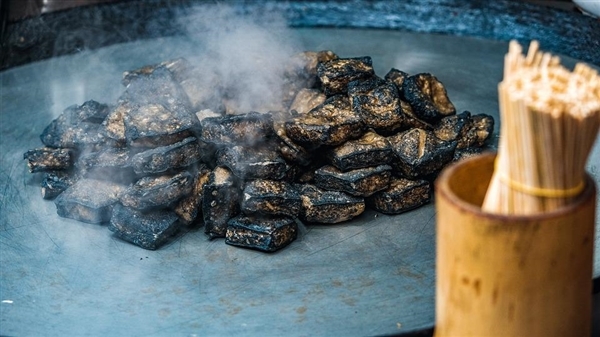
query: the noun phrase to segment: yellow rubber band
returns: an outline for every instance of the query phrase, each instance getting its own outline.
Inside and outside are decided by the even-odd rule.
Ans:
[[[537,187],[526,185],[511,179],[503,175],[500,175],[500,181],[501,181],[508,186],[513,189],[530,195],[542,197],[555,198],[561,198],[572,197],[577,195],[581,193],[585,186],[585,182],[582,180],[580,183],[573,187],[568,189],[553,189]]]

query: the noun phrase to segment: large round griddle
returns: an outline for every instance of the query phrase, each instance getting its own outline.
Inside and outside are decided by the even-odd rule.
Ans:
[[[120,44],[15,67],[0,74],[0,335],[121,335],[125,336],[320,335],[343,336],[394,335],[425,329],[426,336],[434,324],[435,262],[435,214],[433,204],[395,217],[369,212],[346,224],[303,227],[299,239],[280,252],[267,254],[225,245],[222,240],[208,241],[201,228],[183,230],[169,244],[156,251],[147,251],[114,237],[105,226],[87,224],[58,217],[53,202],[43,200],[39,193],[39,179],[27,172],[22,155],[26,150],[40,146],[39,134],[65,107],[91,99],[113,103],[123,89],[119,84],[122,71],[180,56],[197,56],[200,48],[185,37],[165,37]],[[393,67],[412,73],[432,72],[445,84],[456,109],[499,116],[496,86],[502,75],[502,61],[508,38],[539,39],[549,50],[599,64],[595,23],[583,17],[511,2],[436,0],[352,2],[352,6],[329,1],[290,2],[286,17],[305,49],[331,49],[344,57],[372,55],[376,72],[381,76]],[[83,40],[83,48],[94,48],[111,43],[173,34],[173,18],[190,2],[151,0],[146,7],[132,1],[99,8],[95,14],[105,21],[91,20],[84,10],[75,10],[16,25],[9,35],[14,42],[6,52],[9,65],[76,51]],[[596,146],[587,169],[599,185],[600,146]],[[262,11],[262,2],[246,2],[240,12]],[[600,260],[598,252],[594,260],[594,278],[600,277]],[[130,24],[128,29],[104,27],[105,23]],[[363,29],[297,28],[320,25]],[[65,21],[75,26],[73,34],[63,34]],[[388,30],[370,30],[363,27],[407,29],[414,33]],[[265,7],[288,6],[271,0]],[[121,15],[123,11],[134,13],[131,18]],[[565,57],[566,64],[572,65],[575,60]],[[451,36],[468,34],[479,38]],[[600,242],[597,229],[596,253]]]
[[[27,170],[21,155],[28,149],[40,146],[39,133],[64,107],[90,99],[112,103],[123,89],[119,84],[121,71],[190,53],[196,49],[183,38],[162,38],[118,45],[14,68],[1,73],[2,131],[0,176],[2,189],[0,196],[1,302],[2,318],[0,333],[11,335],[125,335],[129,336],[188,335],[321,335],[354,336],[391,334],[431,327],[434,322],[435,264],[435,214],[433,204],[398,216],[388,216],[368,211],[355,220],[339,225],[306,226],[297,240],[280,252],[269,254],[228,246],[221,240],[209,241],[201,228],[182,231],[169,244],[156,251],[147,251],[116,238],[105,226],[88,224],[58,217],[53,202],[41,200],[37,180]],[[496,86],[502,75],[502,61],[507,43],[470,38],[378,30],[294,29],[294,33],[307,49],[332,49],[342,56],[372,55],[377,74],[382,75],[393,67],[412,73],[427,71],[433,73],[446,85],[450,97],[458,109],[498,116]],[[600,260],[595,257],[594,276],[600,275]],[[597,164],[589,167],[598,184]],[[597,147],[592,162],[599,163]]]

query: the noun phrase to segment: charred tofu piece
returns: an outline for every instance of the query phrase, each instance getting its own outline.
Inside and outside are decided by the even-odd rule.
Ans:
[[[225,243],[236,246],[254,249],[267,252],[273,252],[285,247],[297,238],[298,228],[297,224],[293,218],[284,216],[262,217],[241,215],[228,221]]]
[[[72,156],[72,152],[70,149],[60,148],[39,148],[37,149],[30,150],[24,153],[24,159],[27,160],[27,165],[31,173],[38,172],[44,172],[58,170],[65,170],[70,168],[73,163]]]
[[[72,185],[74,184],[77,179],[76,175],[74,173],[65,171],[55,171],[53,172],[49,172],[44,174],[41,184],[41,192],[43,199],[51,200],[55,198],[63,192]]]
[[[80,179],[68,188],[55,199],[55,203],[57,210],[57,214],[62,217],[69,218],[89,223],[100,223],[109,221],[111,216],[113,205],[118,202],[120,196],[124,189],[123,185],[110,182],[91,179]]]
[[[203,197],[203,189],[208,183],[211,170],[202,165],[196,172],[193,187],[190,193],[177,202],[174,208],[175,213],[179,216],[180,222],[186,225],[190,225],[195,223],[201,212],[201,209]]]
[[[389,134],[402,128],[406,128],[405,117],[401,104],[397,87],[390,81],[383,80],[376,77],[372,77],[366,80],[349,82],[348,87],[348,94],[352,103],[352,108],[355,113],[361,117],[366,127],[372,128],[378,132]]]
[[[296,143],[287,136],[285,129],[285,125],[283,123],[279,125],[275,124],[274,126],[276,134],[278,138],[278,148],[279,152],[284,159],[292,163],[299,165],[304,166],[308,165],[311,161],[313,155],[307,149],[300,145]]]
[[[299,194],[292,185],[283,181],[261,180],[248,181],[243,191],[243,198],[241,206],[242,213],[251,214],[256,213],[272,215],[283,215],[295,217],[299,214],[301,203]]]
[[[404,99],[403,92],[403,86],[404,82],[410,75],[407,73],[403,71],[393,68],[384,76],[384,79],[393,82],[394,84],[397,88],[401,99]]]
[[[449,99],[445,88],[441,82],[434,76],[428,73],[421,73],[406,78],[403,83],[403,93],[405,98],[412,108],[417,117],[429,123],[434,123],[446,116],[452,115],[456,113],[456,109]]]
[[[101,180],[108,180],[124,184],[132,183],[135,179],[135,174],[131,165],[131,158],[132,154],[130,150],[126,148],[120,148],[106,147],[99,151],[91,152],[81,155],[76,165],[85,177]]]
[[[172,211],[168,210],[154,210],[147,212],[142,212],[116,203],[110,219],[109,230],[115,233],[119,238],[145,249],[154,250],[158,248],[168,240],[179,228],[178,216]]]
[[[313,185],[307,184],[298,184],[297,188],[299,192],[302,203],[300,218],[303,221],[330,224],[349,220],[363,213],[365,209],[365,202],[363,198],[352,196],[340,191],[330,191],[321,189]]]
[[[331,164],[342,171],[348,171],[348,170],[375,166],[389,163],[393,156],[391,146],[386,138],[374,132],[370,131],[365,133],[362,137],[356,140],[351,140],[329,151],[327,156]]]
[[[431,188],[431,184],[426,180],[410,180],[403,178],[392,177],[390,187],[384,190],[378,192],[369,197],[366,201],[368,206],[373,209],[382,213],[389,214],[399,214],[416,208],[430,202],[432,193]]]
[[[420,129],[412,129],[387,138],[389,139],[395,156],[391,163],[390,163],[397,173],[405,178],[414,179],[437,174],[444,166],[452,160],[457,143],[456,141],[447,142],[437,138],[432,131],[428,131]]]
[[[169,145],[182,140],[191,135],[191,129],[199,123],[195,115],[186,111],[179,111],[170,110],[161,104],[146,104],[130,110],[123,117],[125,135],[128,145],[135,147],[151,147]]]
[[[485,114],[478,114],[471,117],[471,131],[475,134],[471,141],[467,141],[467,144],[471,144],[468,146],[480,147],[484,146],[492,136],[494,127],[494,120],[492,116]]]
[[[462,113],[442,118],[433,130],[436,137],[444,141],[457,141],[457,149],[466,148],[468,140],[467,140],[470,127],[471,119],[471,115],[467,110]]]
[[[372,65],[372,59],[367,56],[366,57],[350,58],[340,58],[325,62],[318,63],[317,68],[317,74],[325,94],[329,97],[334,95],[347,93],[348,83],[357,80],[363,80],[374,76],[374,71]]]
[[[375,167],[364,168],[343,172],[333,166],[327,165],[315,170],[315,179],[314,183],[317,187],[328,190],[341,191],[355,196],[366,197],[389,186],[392,168],[388,165],[382,165]]]
[[[191,192],[194,178],[187,170],[173,175],[166,175],[154,177],[153,176],[143,177],[127,188],[123,193],[120,199],[121,203],[125,206],[134,208],[140,210],[145,210],[155,207],[165,207],[170,205]]]
[[[463,113],[443,118],[436,126],[434,130],[436,137],[446,141],[457,141],[457,149],[463,149],[471,147],[479,147],[483,146],[493,133],[494,123],[493,117],[485,114],[471,115],[469,111],[464,111]]]
[[[299,114],[303,114],[307,113],[321,104],[326,100],[326,96],[320,91],[316,89],[305,89],[300,90],[296,95],[289,109],[291,111],[295,111]]]
[[[223,167],[217,167],[210,173],[208,183],[204,186],[203,191],[202,209],[205,232],[211,239],[225,236],[227,228],[227,221],[239,213],[240,191],[235,177],[231,171]]]
[[[357,114],[352,111],[349,100],[345,95],[338,95],[328,99],[322,104],[308,113],[284,124],[285,132],[288,137],[293,141],[301,145],[314,148],[325,145],[330,146],[340,145],[346,141],[360,137],[364,131],[364,125],[362,120]]]
[[[102,123],[102,127],[100,129],[101,134],[119,143],[124,145],[126,143],[125,126],[124,120],[125,116],[129,114],[133,110],[138,108],[138,106],[129,102],[121,102],[112,108],[105,119]]]
[[[181,141],[174,144],[155,148],[135,154],[131,160],[132,166],[135,173],[140,175],[161,173],[170,170],[175,170],[189,166],[197,162],[201,159],[201,147],[196,137],[188,137]]]
[[[43,144],[49,147],[60,148],[91,148],[102,143],[104,139],[100,132],[101,129],[99,124],[84,121],[74,120],[70,117],[72,114],[67,107],[67,111],[63,113],[49,124],[43,131],[40,137]]]
[[[200,123],[200,140],[209,143],[221,146],[236,144],[253,145],[260,142],[273,135],[272,117],[268,114],[263,114],[255,112],[250,113],[237,115],[228,115],[220,117],[212,117],[204,118]]]
[[[126,85],[126,89],[117,102],[130,102],[141,106],[148,105],[161,105],[175,115],[179,117],[192,114],[191,104],[186,94],[177,81],[173,78],[173,74],[165,67],[158,67],[151,72],[143,76],[139,76],[130,80]]]
[[[241,146],[235,146],[220,149],[216,155],[217,161],[217,165],[224,166],[230,169],[238,178],[245,179],[261,179],[280,180],[284,178],[288,169],[288,165],[278,152],[274,146],[262,145],[258,145],[253,147]]]
[[[86,122],[98,124],[102,123],[109,113],[110,109],[109,109],[108,105],[99,103],[98,101],[90,100],[85,102],[81,105],[73,105],[65,109],[63,113],[67,116],[67,121],[71,124],[76,124],[80,122]]]

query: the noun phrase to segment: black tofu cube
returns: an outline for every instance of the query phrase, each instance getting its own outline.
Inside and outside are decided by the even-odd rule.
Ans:
[[[365,208],[365,202],[364,198],[352,196],[340,191],[330,191],[321,189],[313,185],[307,184],[296,185],[302,201],[302,206],[299,218],[303,221],[329,224],[338,223],[352,219],[364,212]]]
[[[173,211],[165,210],[154,210],[147,212],[141,212],[135,209],[126,207],[120,204],[116,204],[108,228],[117,236],[122,239],[145,249],[154,250],[158,248],[168,240],[172,235],[176,233],[180,225],[178,221],[178,217]]]
[[[431,198],[431,184],[426,180],[409,180],[409,179],[393,177],[390,183],[390,187],[374,194],[366,199],[367,205],[371,208],[382,213],[389,214],[399,214],[416,208],[430,202]]]
[[[126,85],[126,89],[117,102],[130,102],[141,106],[148,105],[162,105],[175,116],[181,119],[183,116],[192,114],[191,105],[187,96],[179,83],[174,78],[173,74],[165,67],[160,66],[148,73],[131,79]]]
[[[261,142],[273,134],[272,117],[268,114],[263,114],[255,112],[236,115],[229,115],[218,117],[212,117],[204,118],[200,123],[200,140],[217,145],[252,145]]]
[[[275,148],[276,147],[266,145],[254,147],[242,146],[236,146],[224,148],[219,150],[216,155],[217,161],[217,165],[224,166],[230,169],[238,178],[245,179],[262,179],[279,180],[284,178],[288,169],[288,165]]]
[[[465,148],[468,147],[468,138],[473,138],[468,136],[471,120],[471,114],[467,111],[462,112],[462,113],[442,118],[435,127],[433,131],[436,137],[445,141],[457,141],[457,149]]]
[[[141,152],[134,155],[131,160],[131,164],[135,173],[140,175],[161,173],[170,170],[174,170],[187,167],[199,161],[202,155],[200,143],[196,137],[188,137],[181,141],[174,144],[159,147]]]
[[[254,249],[267,252],[273,252],[285,247],[295,240],[298,232],[298,228],[297,224],[293,218],[284,216],[259,217],[242,215],[231,219],[228,222],[225,242],[228,244],[241,247]]]
[[[170,205],[191,192],[193,185],[194,179],[190,173],[186,171],[181,172],[173,175],[168,175],[143,177],[127,188],[123,193],[120,199],[121,203],[125,206],[134,208],[140,210],[145,210],[156,207],[165,207]]]
[[[320,91],[316,89],[305,89],[300,90],[296,95],[290,106],[289,110],[294,111],[299,114],[303,114],[307,113],[321,104],[326,100],[326,96]]]
[[[410,76],[409,74],[403,71],[393,68],[384,76],[384,79],[393,82],[399,91],[400,98],[404,100],[403,91],[403,84],[406,78]]]
[[[371,128],[378,132],[385,134],[390,134],[397,130],[406,128],[405,115],[403,112],[398,90],[396,86],[390,81],[383,80],[377,77],[373,77],[365,80],[350,82],[348,86],[348,94],[351,100],[353,111],[361,117],[366,127]]]
[[[315,171],[314,184],[318,187],[328,190],[341,191],[356,196],[365,197],[369,196],[378,191],[388,187],[391,175],[391,167],[388,165],[382,165],[375,167],[362,168],[343,172],[331,165],[326,165]]]
[[[68,188],[55,199],[55,204],[57,208],[57,214],[62,217],[69,218],[89,223],[100,223],[109,221],[111,216],[113,205],[118,202],[120,194],[124,191],[124,186],[119,184],[91,179],[80,179]]]
[[[27,165],[31,173],[38,172],[45,172],[57,170],[64,170],[69,169],[72,165],[72,152],[70,149],[60,148],[41,148],[30,150],[24,153],[24,159],[27,160]]]
[[[285,215],[293,217],[297,216],[300,212],[301,202],[299,194],[292,185],[284,181],[262,180],[255,180],[247,183],[243,191],[243,198],[241,206],[242,213],[249,214],[257,213],[273,215]]]
[[[393,155],[391,146],[386,138],[374,132],[370,131],[357,140],[350,140],[343,144],[328,151],[328,158],[330,163],[334,166],[343,171],[386,164],[391,161]]]
[[[374,76],[374,71],[372,65],[372,59],[367,56],[366,57],[350,58],[340,58],[324,62],[318,63],[317,68],[317,74],[321,83],[324,92],[328,97],[339,94],[347,94],[348,84],[349,83],[356,80],[366,79]]]
[[[456,113],[456,109],[448,97],[444,86],[434,75],[427,73],[421,73],[406,78],[403,83],[403,93],[405,98],[411,106],[416,116],[421,119],[430,123],[434,123],[446,116],[452,115]]]
[[[174,208],[175,213],[179,216],[181,222],[186,225],[190,225],[196,222],[196,220],[201,212],[201,208],[203,197],[203,192],[204,186],[208,183],[210,174],[211,171],[204,166],[202,166],[196,171],[193,187],[190,193],[177,202]]]
[[[211,239],[225,236],[227,228],[227,221],[231,218],[239,213],[240,191],[237,184],[237,180],[231,171],[224,167],[217,167],[210,173],[208,183],[203,187],[202,208],[205,232]]]
[[[136,147],[153,147],[163,145],[169,145],[182,140],[190,136],[192,127],[197,126],[198,123],[196,115],[187,111],[170,110],[161,104],[151,103],[152,104],[141,105],[128,111],[123,117],[125,131],[125,135],[128,145]]]
[[[131,166],[131,151],[126,148],[120,148],[106,147],[98,151],[86,153],[82,154],[76,164],[82,174],[86,177],[101,180],[108,180],[124,184],[132,183],[136,178],[135,174]]]
[[[41,192],[43,199],[54,199],[77,181],[77,177],[74,173],[66,171],[55,171],[53,172],[49,172],[44,174],[41,184]]]
[[[284,124],[286,135],[293,141],[301,145],[314,148],[325,145],[330,146],[334,146],[339,145],[351,139],[355,139],[361,136],[364,131],[364,124],[361,118],[357,114],[352,111],[349,100],[345,95],[339,95],[330,98],[310,112]]]
[[[417,129],[413,129],[388,137],[388,139],[394,152],[394,158],[390,164],[391,164],[397,174],[405,178],[412,179],[431,176],[436,174],[448,163],[452,160],[457,143],[456,141],[447,142],[437,138],[432,131]]]

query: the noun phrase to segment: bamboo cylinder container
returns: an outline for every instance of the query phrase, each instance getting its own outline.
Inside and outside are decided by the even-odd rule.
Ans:
[[[587,175],[586,188],[571,204],[556,211],[530,216],[497,215],[484,212],[480,209],[494,169],[494,154],[484,154],[448,167],[440,176],[435,185],[437,223],[436,298],[436,337],[465,336],[590,336],[591,330],[592,282],[596,189],[594,181]]]

